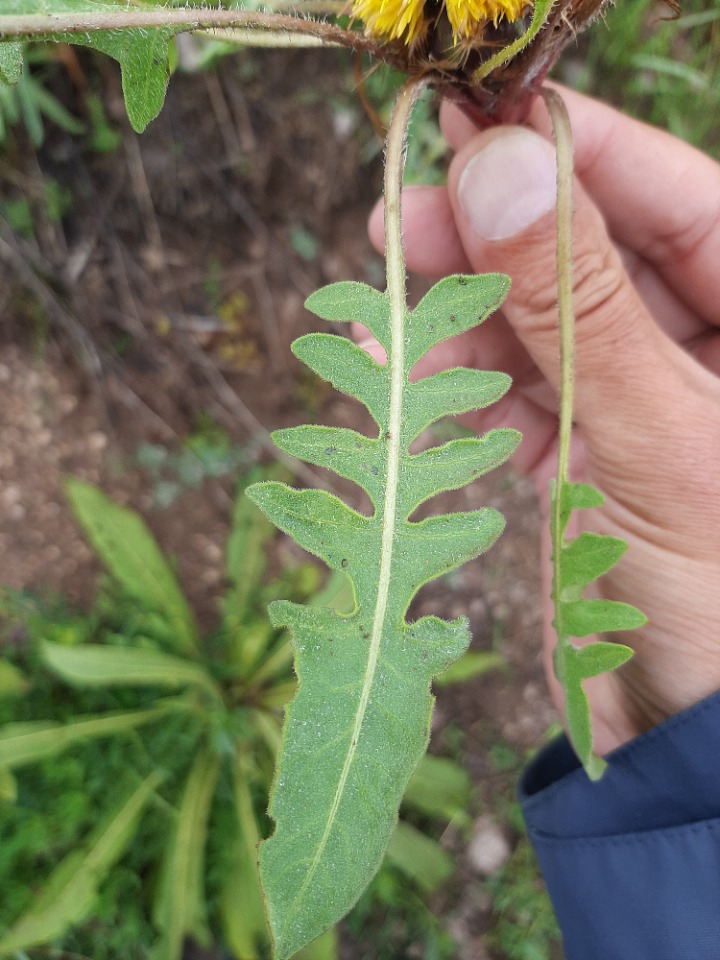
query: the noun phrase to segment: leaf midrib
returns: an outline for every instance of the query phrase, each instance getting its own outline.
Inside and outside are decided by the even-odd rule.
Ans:
[[[322,836],[303,883],[287,916],[286,929],[297,912],[305,894],[318,868],[334,826],[350,772],[357,752],[379,658],[388,605],[397,515],[398,488],[402,438],[401,431],[405,376],[404,332],[406,316],[404,263],[388,256],[387,261],[388,277],[387,292],[389,303],[391,340],[388,362],[390,377],[390,397],[386,438],[387,446],[386,475],[381,524],[380,559],[377,590],[368,653],[368,661],[363,680],[348,751],[343,765]],[[395,243],[397,249],[401,249],[400,237],[388,237],[388,245]]]

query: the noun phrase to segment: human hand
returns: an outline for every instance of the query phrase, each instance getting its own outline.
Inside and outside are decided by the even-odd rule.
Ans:
[[[605,753],[720,688],[720,165],[664,133],[637,123],[592,100],[564,91],[575,138],[574,299],[576,315],[575,480],[586,479],[605,494],[606,506],[580,514],[585,529],[626,539],[630,548],[617,566],[599,582],[600,596],[636,604],[648,617],[648,625],[626,637],[612,634],[635,649],[637,655],[619,671],[587,681],[597,752]],[[555,267],[555,163],[549,123],[543,104],[536,102],[527,128],[507,127],[479,133],[457,107],[445,103],[441,115],[443,131],[455,153],[446,188],[414,187],[404,191],[404,233],[408,269],[433,277],[459,272],[505,272],[513,281],[504,309],[481,327],[438,346],[417,371],[423,377],[444,368],[463,365],[507,371],[515,384],[505,400],[465,421],[480,432],[500,424],[520,429],[525,436],[514,462],[537,482],[543,509],[548,509],[548,483],[555,470],[559,372]],[[550,663],[554,639],[549,608],[546,614],[545,661],[552,692],[559,706],[562,697]],[[370,220],[371,239],[382,249],[382,210],[377,207]],[[550,561],[544,564],[545,596],[549,596]]]

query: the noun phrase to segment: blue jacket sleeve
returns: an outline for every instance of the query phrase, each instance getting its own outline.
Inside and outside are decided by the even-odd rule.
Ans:
[[[566,738],[562,737],[548,745],[527,768],[519,785],[520,799],[530,836],[544,876],[563,936],[566,960],[720,960],[720,692],[610,754],[605,776],[593,784],[581,769]]]

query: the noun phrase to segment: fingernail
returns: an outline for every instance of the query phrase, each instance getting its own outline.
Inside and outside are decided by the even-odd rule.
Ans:
[[[537,134],[527,130],[514,130],[495,137],[477,154],[470,160],[461,175],[458,186],[459,202],[474,231],[485,240],[492,241],[505,240],[523,231],[554,207],[556,196],[556,172],[555,153],[553,147]]]

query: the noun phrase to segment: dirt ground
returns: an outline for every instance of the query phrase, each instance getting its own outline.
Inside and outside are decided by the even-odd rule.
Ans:
[[[80,59],[73,70],[54,73],[54,92],[80,116],[88,85],[100,83],[107,116],[126,135],[115,153],[93,153],[82,141],[51,128],[37,155],[20,145],[0,159],[1,199],[32,198],[35,235],[25,240],[0,222],[0,584],[63,594],[76,604],[90,603],[99,569],[70,517],[62,492],[63,477],[71,474],[99,484],[115,498],[142,511],[165,550],[176,557],[183,585],[202,624],[212,624],[222,577],[222,548],[227,533],[232,483],[207,480],[199,490],[186,490],[166,511],[153,508],[152,482],[135,460],[141,443],[177,448],[203,417],[211,417],[237,443],[248,444],[248,459],[270,459],[269,430],[315,418],[323,423],[364,426],[358,406],[313,382],[289,354],[290,341],[316,325],[301,303],[320,284],[351,277],[382,286],[382,264],[365,239],[365,219],[379,189],[381,170],[371,128],[353,94],[352,73],[343,54],[310,52],[230,58],[215,72],[173,78],[164,112],[140,138],[128,131],[115,67]],[[454,510],[492,504],[508,516],[507,532],[491,553],[420,595],[417,611],[470,616],[476,649],[500,649],[509,669],[440,694],[435,727],[439,731],[453,724],[463,730],[464,758],[483,799],[505,786],[487,755],[490,745],[501,741],[521,753],[535,745],[556,717],[545,692],[539,653],[538,513],[532,485],[506,469],[452,496]],[[453,906],[460,958],[483,960],[488,905],[473,886],[470,868],[460,865],[461,887]],[[47,211],[43,182],[51,176],[72,197],[60,220]],[[346,495],[348,490],[326,476],[323,480]]]

